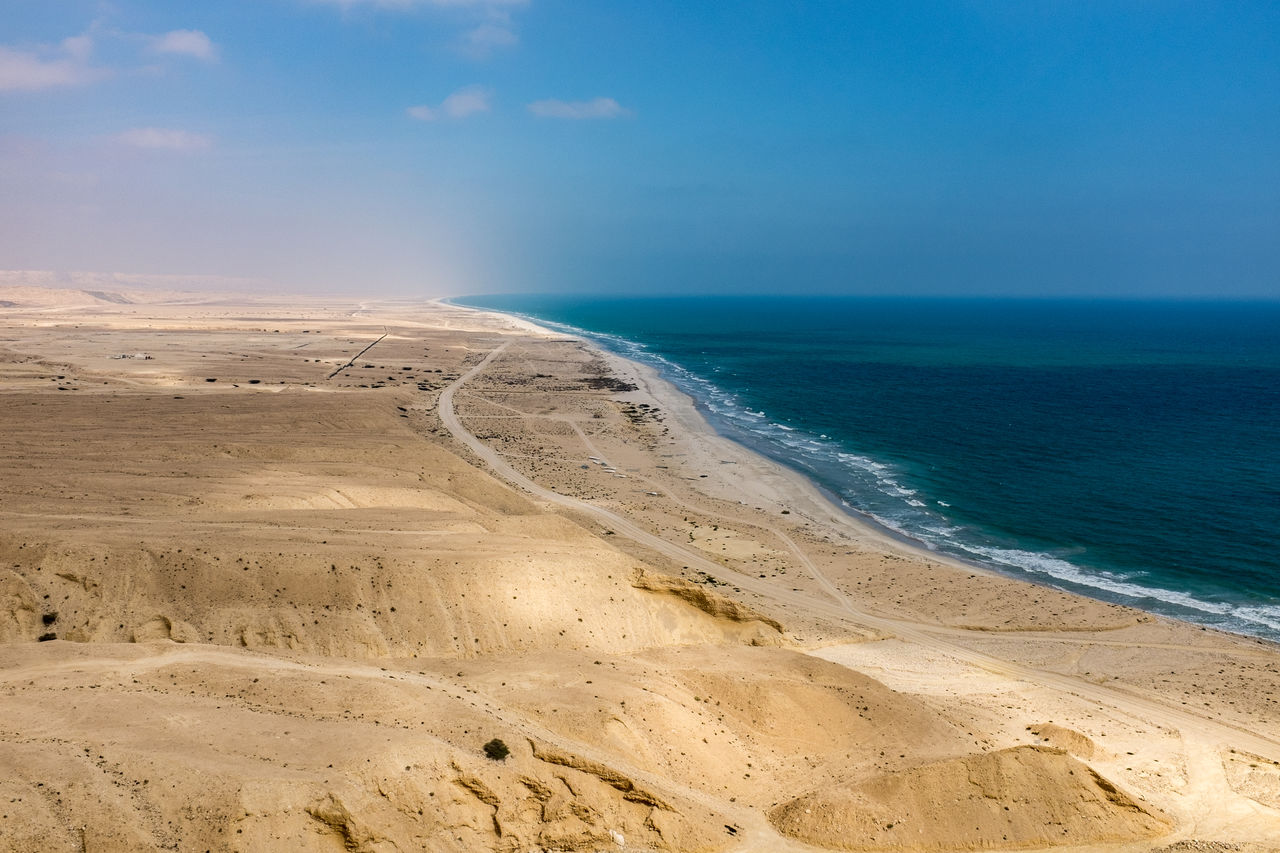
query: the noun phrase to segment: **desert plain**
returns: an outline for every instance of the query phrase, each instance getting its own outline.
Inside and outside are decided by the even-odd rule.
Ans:
[[[0,851],[814,851],[847,850],[1280,851],[1280,651],[1274,646],[999,576],[899,541],[841,511],[800,477],[715,434],[690,400],[643,367],[510,317],[433,302],[171,292],[94,286],[0,287]]]

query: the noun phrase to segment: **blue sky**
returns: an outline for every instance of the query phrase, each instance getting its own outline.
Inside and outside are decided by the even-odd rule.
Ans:
[[[0,0],[0,268],[242,276],[318,291],[429,295],[511,291],[673,292],[704,291],[1280,297],[1280,6],[1274,3],[1092,2],[591,2],[544,0],[58,0]]]

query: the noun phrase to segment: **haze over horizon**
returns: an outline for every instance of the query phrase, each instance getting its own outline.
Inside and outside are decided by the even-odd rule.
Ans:
[[[911,3],[571,4],[549,0],[235,0],[214,4],[175,4],[149,0],[5,0],[0,35],[0,268],[242,277],[320,292],[352,291],[408,296],[518,291],[638,294],[692,292],[1280,298],[1280,79],[1280,7],[1266,3]]]

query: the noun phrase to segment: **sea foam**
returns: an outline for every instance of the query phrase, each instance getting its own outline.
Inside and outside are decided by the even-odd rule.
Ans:
[[[735,378],[719,364],[707,368],[717,378],[713,381],[641,341],[530,316],[535,322],[591,341],[607,350],[648,365],[692,397],[716,430],[811,477],[850,511],[931,550],[1033,581],[1226,629],[1280,639],[1280,604],[1230,600],[1224,595],[1205,595],[1190,589],[1174,589],[1143,571],[1115,572],[1090,563],[1082,549],[1024,547],[960,517],[951,495],[932,492],[930,484],[902,460],[891,460],[852,446],[857,437],[809,429],[724,386]],[[1103,502],[1115,498],[1115,491],[1098,493]]]

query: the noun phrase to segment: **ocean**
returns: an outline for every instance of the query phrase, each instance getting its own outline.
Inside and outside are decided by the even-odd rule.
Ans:
[[[455,299],[462,304],[519,314],[654,367],[694,399],[717,431],[805,474],[850,510],[938,551],[1018,577],[1218,628],[1280,640],[1280,303],[1257,303],[740,297],[618,298],[508,295]]]

